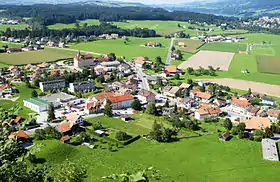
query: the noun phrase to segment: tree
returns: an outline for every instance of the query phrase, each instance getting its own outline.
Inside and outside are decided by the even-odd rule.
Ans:
[[[55,172],[54,181],[57,182],[63,182],[61,181],[68,182],[81,182],[87,177],[85,168],[83,166],[79,166],[74,163],[71,162],[67,160],[66,164],[61,164],[59,167],[60,170],[57,170],[56,174]]]
[[[125,132],[119,131],[116,133],[116,139],[120,141],[125,141],[131,138],[132,137]]]
[[[210,86],[209,84],[208,91],[209,92],[211,93],[214,94],[216,90],[216,86],[212,84]]]
[[[56,119],[55,114],[55,109],[53,103],[50,103],[48,107],[48,113],[47,122],[51,122]]]
[[[177,72],[174,76],[175,81],[176,80],[179,80],[180,78],[180,76]]]
[[[131,103],[131,107],[135,110],[140,111],[142,109],[140,101],[137,99],[136,99]]]
[[[28,79],[25,80],[25,85],[27,88],[31,88],[31,85]]]
[[[172,140],[172,136],[174,136],[178,133],[176,131],[168,128],[164,128],[163,126],[159,124],[155,121],[154,122],[152,127],[152,131],[150,133],[150,137],[154,140],[155,140],[159,142],[171,142]]]
[[[231,120],[228,118],[227,118],[224,120],[223,127],[229,131],[231,130],[233,126]]]
[[[204,86],[200,86],[199,89],[201,92],[205,92],[205,87]]]
[[[153,115],[157,115],[157,110],[155,102],[149,102],[147,105],[146,109],[146,113]]]
[[[36,90],[32,90],[31,96],[34,98],[38,97],[38,94]]]
[[[169,108],[169,100],[167,99],[164,105],[164,107]]]
[[[191,79],[187,79],[187,83],[190,84],[194,83],[193,82],[193,80]]]
[[[156,59],[156,63],[159,65],[164,64],[162,62],[162,58],[159,56],[157,56]]]
[[[247,126],[243,123],[241,123],[236,126],[238,132],[244,132],[246,127]]]
[[[264,138],[272,138],[274,136],[272,131],[273,130],[269,128],[265,128],[264,134]]]
[[[178,109],[177,104],[175,102],[174,108],[174,112],[177,113]]]
[[[112,111],[111,101],[107,100],[104,108],[104,114],[109,117],[112,117],[113,114]]]
[[[251,88],[249,88],[247,94],[250,95],[252,94]]]

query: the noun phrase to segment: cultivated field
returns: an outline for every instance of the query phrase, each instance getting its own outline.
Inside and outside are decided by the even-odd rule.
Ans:
[[[243,80],[238,80],[227,78],[224,78],[220,79],[206,79],[208,80],[214,83],[215,83],[237,89],[242,90],[248,90],[250,87],[254,93],[255,92],[256,92],[264,94],[271,96],[280,97],[280,86],[272,85],[263,83],[247,81]]]
[[[271,57],[265,56],[257,56],[257,59],[258,71],[262,73],[269,73],[276,74],[280,74],[280,58]]]
[[[234,43],[218,42],[210,42],[212,43],[207,43],[200,48],[200,50],[209,50],[216,51],[229,52],[238,53],[240,51],[246,51],[247,45],[248,44],[240,43]]]
[[[180,49],[181,50],[185,52],[191,53],[195,53],[197,52],[199,47],[204,44],[202,43],[204,42],[202,42],[198,40],[182,39],[176,39],[175,42],[175,47]],[[183,43],[186,45],[182,46],[179,46],[178,43]]]
[[[52,48],[46,48],[43,50],[35,51],[23,52],[7,54],[8,53],[1,53],[0,56],[0,63],[2,63],[10,65],[18,65],[32,63],[37,63],[54,61],[60,59],[67,58],[71,58],[78,53],[73,51],[68,51],[60,49]]]
[[[221,69],[219,70],[227,71],[230,65],[234,55],[234,53],[221,52],[215,51],[200,51],[191,57],[186,61],[179,65],[179,68],[182,69],[186,69],[189,67],[193,67],[191,68],[197,69],[200,67],[205,68],[209,68],[207,67],[211,66],[216,69],[217,68]]]
[[[141,38],[129,37],[129,41],[126,41],[126,45],[124,39],[108,40],[100,40],[92,42],[74,44],[69,47],[76,50],[83,50],[88,51],[105,54],[114,53],[118,56],[123,56],[128,59],[132,59],[132,58],[140,56],[147,57],[152,61],[158,56],[161,56],[162,60],[165,61],[170,44],[170,39],[160,38]],[[154,47],[156,48],[150,47],[145,47],[142,45],[149,42],[156,42],[161,43],[163,47]]]
[[[58,23],[57,24],[51,25],[48,26],[49,29],[61,30],[62,29],[68,29],[75,28],[75,23],[70,24],[66,24]],[[80,28],[81,26],[82,28],[85,23],[89,26],[92,25],[97,25],[101,24],[99,22],[99,20],[91,19],[86,19],[88,20],[79,21]]]

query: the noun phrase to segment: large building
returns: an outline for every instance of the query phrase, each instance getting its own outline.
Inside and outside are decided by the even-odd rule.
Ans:
[[[81,91],[81,92],[94,90],[95,89],[95,85],[93,81],[85,81],[81,82],[69,83],[69,88],[67,89],[71,92],[77,92]]]
[[[40,112],[46,112],[48,109],[48,105],[49,105],[48,101],[40,100],[42,99],[32,98],[28,98],[30,99],[25,99],[23,100],[24,104],[24,106],[34,111],[39,113]]]
[[[73,58],[74,62],[74,67],[78,68],[85,67],[91,67],[95,66],[95,58],[90,54],[81,54],[79,51],[78,54]]]
[[[39,83],[40,88],[42,92],[46,92],[49,91],[62,89],[66,87],[66,84],[64,79],[60,79],[62,80],[54,80],[42,82]]]
[[[48,102],[53,104],[55,108],[58,108],[64,106],[70,106],[74,105],[81,104],[82,100],[72,95],[64,93],[65,92],[60,92],[58,93],[51,94],[44,96],[40,97],[40,99]]]

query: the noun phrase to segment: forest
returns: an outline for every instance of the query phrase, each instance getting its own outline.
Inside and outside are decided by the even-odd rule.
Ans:
[[[129,20],[170,20],[196,22],[205,22],[209,24],[219,24],[229,22],[233,23],[238,21],[238,18],[230,17],[217,16],[213,15],[182,11],[178,11],[170,12],[160,8],[140,7],[106,7],[94,5],[92,4],[75,3],[71,4],[61,4],[57,5],[45,4],[25,5],[13,6],[0,6],[0,9],[5,10],[1,14],[7,16],[30,17],[38,19],[45,25],[51,25],[57,23],[74,23],[78,20],[93,19],[98,19],[101,21],[109,22],[110,21],[117,21],[117,22]]]

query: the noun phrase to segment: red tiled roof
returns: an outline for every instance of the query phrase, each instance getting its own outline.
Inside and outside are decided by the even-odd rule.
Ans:
[[[64,133],[70,131],[72,127],[70,122],[66,121],[62,121],[61,123],[56,126],[57,131],[61,133]]]
[[[267,111],[268,116],[277,118],[280,114],[280,110],[275,110],[271,109]]]
[[[177,66],[175,66],[171,65],[173,66],[169,66],[165,69],[170,73],[176,73],[177,71]]]
[[[17,124],[23,119],[20,117],[16,117],[13,122]]]
[[[262,129],[269,128],[271,125],[271,123],[269,119],[268,118],[260,117],[253,117],[249,120],[246,120],[241,122],[245,123],[246,127],[246,129],[252,130],[253,129]]]
[[[9,138],[22,139],[27,139],[30,137],[22,130],[19,131],[14,133],[12,133],[9,137]]]
[[[232,104],[236,106],[242,107],[245,108],[251,105],[251,103],[246,99],[241,99],[243,100],[233,97],[231,103]]]
[[[134,99],[131,95],[125,94],[127,95],[114,96],[107,99],[110,101],[112,102],[110,103],[116,103],[125,101],[129,100],[133,100]]]
[[[64,136],[60,138],[60,142],[64,143],[65,142],[70,140],[70,138],[67,134],[66,136]]]
[[[197,112],[201,115],[208,115],[208,114],[212,115],[217,114],[221,112],[221,109],[218,107],[213,107],[206,104],[203,105],[199,108]]]

